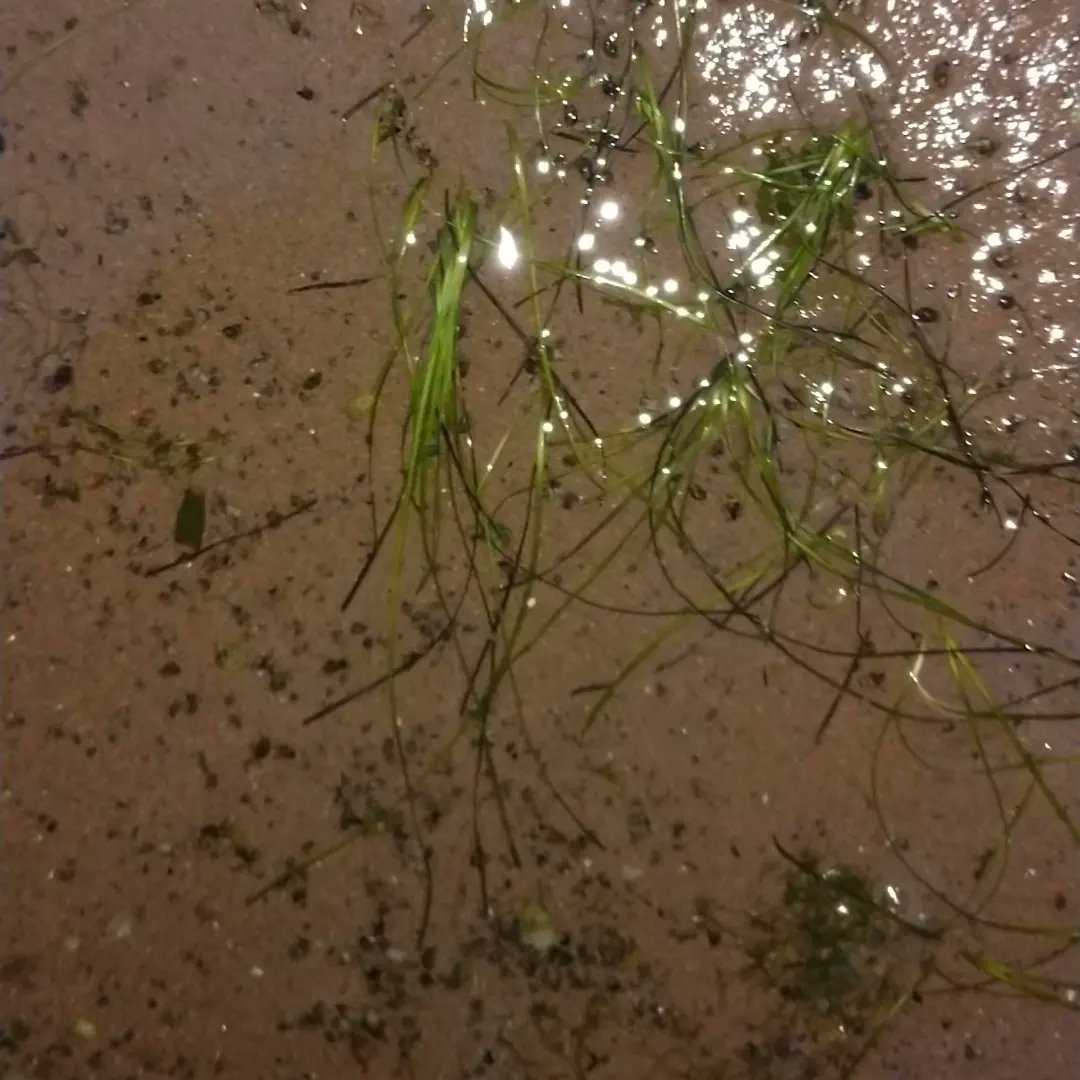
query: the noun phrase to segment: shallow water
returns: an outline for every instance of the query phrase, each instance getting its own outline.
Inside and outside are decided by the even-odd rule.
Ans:
[[[791,3],[450,5],[406,10],[361,3],[172,4],[146,0],[79,16],[51,3],[1,14],[8,63],[0,82],[4,141],[5,743],[0,1065],[4,1076],[857,1077],[1066,1077],[1080,1054],[1076,1006],[1077,841],[1075,404],[1078,85],[1077,19],[1068,2],[848,4],[810,18]],[[784,272],[795,259],[753,174],[789,162],[847,122],[888,166],[825,222],[840,237],[786,305]],[[410,443],[408,381],[436,368],[428,288],[452,278],[453,256],[429,280],[451,199],[477,214],[452,345],[458,421]],[[669,456],[700,415],[717,425],[694,454]],[[425,201],[413,221],[402,210],[426,175]],[[372,566],[345,611],[341,604],[368,557]]]

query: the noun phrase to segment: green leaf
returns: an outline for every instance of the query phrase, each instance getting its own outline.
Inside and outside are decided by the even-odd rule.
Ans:
[[[206,520],[205,494],[201,491],[189,487],[185,491],[176,515],[174,533],[175,543],[197,550],[202,546]]]

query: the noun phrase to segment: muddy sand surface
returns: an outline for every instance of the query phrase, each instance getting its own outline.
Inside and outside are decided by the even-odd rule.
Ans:
[[[1077,454],[1080,13],[1066,0],[839,3],[458,0],[430,6],[354,0],[43,2],[0,9],[4,548],[0,1078],[393,1078],[1055,1079],[1080,1075],[1080,792]]]

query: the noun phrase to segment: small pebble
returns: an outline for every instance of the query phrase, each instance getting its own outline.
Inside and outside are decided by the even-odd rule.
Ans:
[[[97,1034],[96,1026],[90,1020],[83,1018],[79,1018],[74,1023],[72,1027],[72,1031],[75,1036],[86,1040],[90,1040],[96,1038]]]
[[[129,913],[124,912],[116,915],[110,920],[107,929],[109,936],[115,940],[122,940],[130,937],[133,931],[133,919]]]

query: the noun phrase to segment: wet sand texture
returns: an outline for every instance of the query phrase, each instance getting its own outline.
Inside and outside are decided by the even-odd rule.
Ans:
[[[52,0],[0,10],[3,541],[3,895],[0,904],[0,1078],[605,1078],[1060,1080],[1080,1072],[1078,843],[1076,411],[1080,17],[1068,0],[824,3],[456,0],[445,4],[267,0],[61,4]]]

